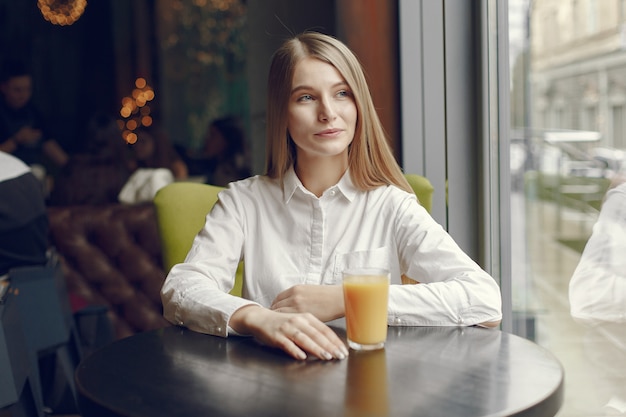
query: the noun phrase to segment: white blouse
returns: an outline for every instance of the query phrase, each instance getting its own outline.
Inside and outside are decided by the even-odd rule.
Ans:
[[[593,228],[592,234],[585,247],[580,260],[570,281],[569,288],[570,307],[572,316],[578,319],[587,320],[609,321],[622,323],[626,323],[626,182],[608,191],[597,221]]]
[[[219,200],[207,216],[205,226],[196,237],[184,263],[174,266],[168,275],[161,292],[165,316],[169,321],[203,333],[225,336],[229,333],[228,321],[233,312],[245,305],[255,303],[268,308],[279,293],[297,284],[339,285],[343,269],[354,267],[385,267],[391,271],[388,323],[395,326],[467,326],[501,319],[501,295],[496,281],[463,252],[448,234],[417,201],[416,196],[393,186],[383,186],[370,191],[361,191],[355,188],[347,172],[337,184],[327,190],[318,198],[303,186],[291,168],[284,179],[284,185],[265,176],[257,176],[233,183],[219,194]],[[245,262],[243,297],[230,296],[237,265],[242,258]],[[402,273],[421,283],[413,285],[400,285]]]

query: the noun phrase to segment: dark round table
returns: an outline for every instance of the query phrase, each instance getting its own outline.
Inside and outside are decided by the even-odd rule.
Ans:
[[[84,417],[104,416],[171,417],[312,416],[317,417],[418,416],[459,417],[488,416],[555,416],[563,401],[563,367],[549,351],[525,339],[496,330],[473,327],[390,327],[386,348],[372,352],[351,352],[347,360],[326,362],[317,360],[297,361],[278,350],[260,345],[251,338],[241,337],[224,338],[196,333],[184,328],[172,326],[122,339],[92,354],[78,366],[76,376],[81,412]],[[345,339],[345,331],[340,323],[334,329]]]

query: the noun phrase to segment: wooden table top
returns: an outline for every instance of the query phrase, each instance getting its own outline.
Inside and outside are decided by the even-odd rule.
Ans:
[[[224,338],[201,334],[179,327],[173,326],[122,339],[92,354],[78,366],[76,377],[82,415],[86,417],[101,416],[215,416],[219,417],[268,416],[330,417],[335,416],[432,416],[455,417],[524,415],[529,416],[554,416],[563,402],[563,367],[549,351],[525,339],[497,330],[472,327],[390,327],[386,346],[383,350],[368,352],[352,351],[344,361],[294,360],[281,351],[260,345],[251,338],[243,337]],[[332,328],[345,339],[345,331],[341,322]]]

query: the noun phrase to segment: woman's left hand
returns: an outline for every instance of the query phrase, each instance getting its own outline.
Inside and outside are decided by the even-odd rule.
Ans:
[[[296,285],[278,294],[272,303],[270,309],[278,312],[293,313],[302,313],[307,312],[312,314],[324,323],[344,316],[345,312],[343,294],[343,288],[339,285]]]

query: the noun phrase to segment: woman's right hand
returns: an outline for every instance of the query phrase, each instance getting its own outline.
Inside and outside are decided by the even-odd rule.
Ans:
[[[269,346],[280,348],[296,359],[302,360],[306,359],[308,355],[312,355],[322,360],[343,359],[347,357],[348,351],[343,341],[337,336],[333,330],[310,313],[283,313],[274,311],[255,305],[247,305],[234,312],[229,321],[229,326],[239,333],[252,335],[260,342]]]

